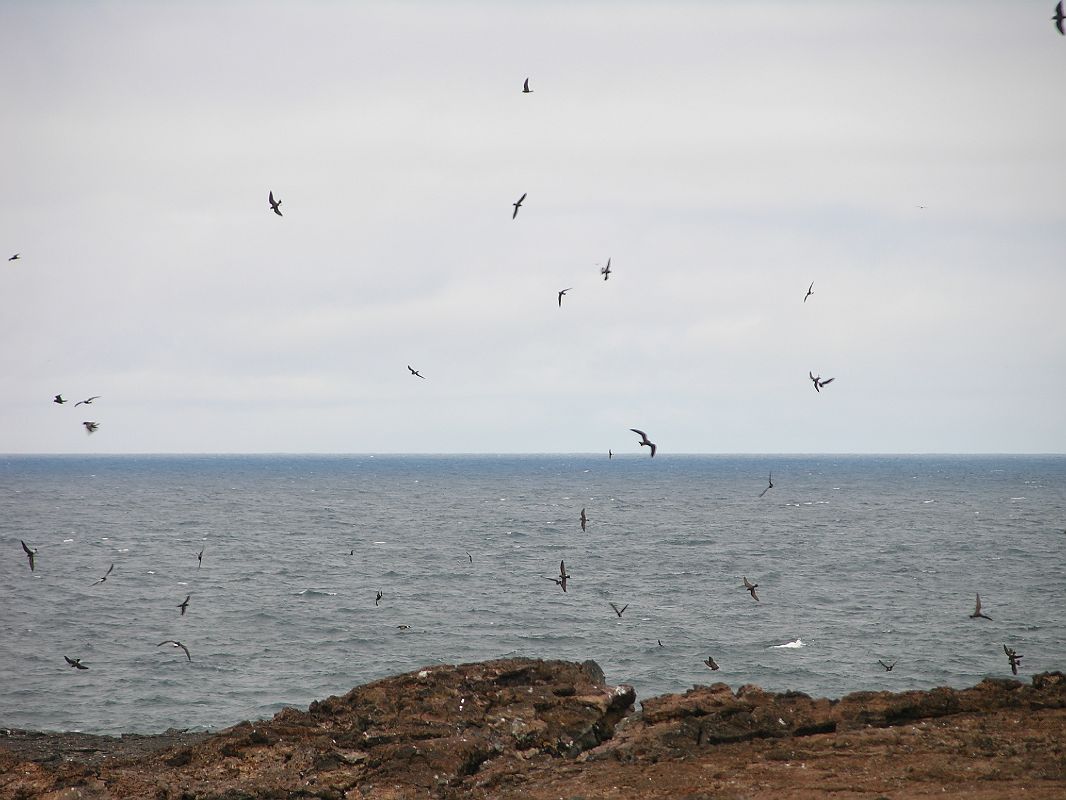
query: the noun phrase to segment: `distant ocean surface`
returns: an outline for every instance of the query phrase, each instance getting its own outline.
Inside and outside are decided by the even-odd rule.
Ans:
[[[0,727],[111,733],[219,728],[347,691],[355,685],[428,665],[518,656],[598,661],[611,683],[631,683],[641,699],[717,681],[836,697],[857,690],[968,686],[987,676],[1011,676],[1003,643],[1023,654],[1021,677],[1066,666],[1066,456],[677,456],[662,452],[654,459],[639,455],[499,456],[0,456]],[[571,577],[566,594],[550,580],[562,559]],[[977,591],[991,620],[969,619]],[[740,587],[742,575],[758,583],[759,603]],[[186,643],[194,661],[175,648],[155,646],[168,638]],[[19,540],[39,549],[32,574]],[[69,669],[62,656],[83,659],[88,671]],[[701,663],[710,654],[722,667],[713,673]],[[577,521],[584,506],[590,523],[583,534]],[[772,469],[774,488],[758,498]],[[619,619],[608,603],[630,606]],[[191,594],[184,618],[176,606]],[[877,659],[899,664],[888,674]],[[107,582],[91,586],[113,564]]]

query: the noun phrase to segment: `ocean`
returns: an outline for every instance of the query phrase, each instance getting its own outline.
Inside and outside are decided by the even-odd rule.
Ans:
[[[356,685],[424,666],[518,656],[599,662],[610,683],[632,683],[640,699],[716,681],[835,697],[857,690],[967,687],[987,676],[1011,677],[1003,644],[1023,655],[1020,678],[1066,665],[1066,456],[683,456],[660,452],[654,459],[642,455],[296,456],[0,456],[0,727],[108,733],[216,729],[347,691]],[[562,559],[570,576],[565,594],[552,580]],[[977,593],[990,620],[970,619]],[[38,549],[33,573],[19,540]],[[758,584],[758,603],[740,586],[744,577]],[[63,657],[80,658],[89,670],[71,669]],[[713,673],[702,662],[710,655],[722,668]],[[168,644],[163,640],[182,641],[193,657]],[[584,534],[578,521],[582,507],[590,520]],[[774,487],[760,498],[772,470]],[[177,608],[190,595],[187,614]]]

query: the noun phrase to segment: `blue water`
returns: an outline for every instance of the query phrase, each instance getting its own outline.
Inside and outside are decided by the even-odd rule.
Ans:
[[[337,693],[373,679],[438,663],[459,663],[513,655],[599,661],[611,683],[632,683],[641,699],[717,680],[833,696],[862,689],[968,686],[988,675],[1010,676],[1003,643],[1023,654],[1022,677],[1066,664],[1066,457],[660,456],[410,456],[0,457],[0,726],[115,733],[222,727]],[[563,558],[571,577],[566,594],[549,580]],[[992,621],[970,619],[976,591]],[[39,548],[33,574],[18,540]],[[742,575],[758,583],[758,604],[740,587]],[[175,648],[155,646],[167,638],[187,644],[194,661]],[[68,669],[62,656],[81,657],[89,671]],[[722,667],[713,674],[701,663],[710,654]],[[577,523],[582,506],[590,519],[586,534]],[[106,582],[91,587],[112,562],[116,567]],[[775,488],[758,498],[772,468]],[[608,604],[630,605],[619,619]],[[878,659],[900,663],[886,674]],[[186,617],[176,607],[190,593]],[[774,647],[800,639],[804,647]]]

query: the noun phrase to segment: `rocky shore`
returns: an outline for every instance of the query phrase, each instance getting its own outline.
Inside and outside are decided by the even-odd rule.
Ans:
[[[382,680],[312,704],[306,712],[287,708],[270,720],[237,725],[217,733],[111,737],[0,730],[0,798],[151,798],[159,800],[237,800],[241,798],[507,799],[684,798],[699,800],[746,798],[942,798],[1066,798],[1066,679],[1061,672],[1037,674],[1029,683],[992,678],[966,690],[855,693],[838,700],[814,699],[800,693],[770,693],[752,685],[733,690],[722,682],[644,701],[637,712],[632,687],[607,685],[597,664],[513,659],[457,666],[438,666]]]

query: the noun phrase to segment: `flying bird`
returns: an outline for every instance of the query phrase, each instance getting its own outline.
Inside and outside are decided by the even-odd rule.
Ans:
[[[660,639],[657,639],[657,643],[659,647],[664,647]]]
[[[567,580],[571,577],[566,573],[564,561],[560,560],[560,578],[549,577],[546,579],[551,580],[561,587],[564,592],[567,592],[566,586]]]
[[[878,663],[887,671],[892,671],[898,661],[894,661],[891,665],[885,664],[882,660],[878,659]]]
[[[202,548],[197,555],[198,563],[198,571],[202,565],[202,558],[205,548]]]
[[[191,662],[191,655],[188,649],[185,645],[180,642],[176,640],[165,640],[157,645],[157,647],[162,646],[166,644],[171,644],[177,648],[181,648],[185,653],[189,662]]]
[[[1056,12],[1055,16],[1051,18],[1055,23],[1058,31],[1061,35],[1066,35],[1066,30],[1064,30],[1064,20],[1066,20],[1066,15],[1064,13],[1062,0],[1056,4]]]
[[[182,603],[177,606],[180,610],[181,614],[179,615],[184,616],[188,606],[191,595],[187,595],[185,599]]]
[[[19,259],[21,254],[17,253],[9,257],[8,261],[14,261]],[[1060,4],[1060,12],[1061,10],[1061,2]],[[1061,29],[1061,22],[1060,24],[1060,31]]]
[[[585,508],[582,508],[580,515],[580,521],[581,529],[584,533],[586,531],[587,517]]]
[[[380,602],[383,597],[383,594],[379,589],[376,594],[375,602],[375,606],[378,606]]]
[[[64,655],[64,658],[70,667],[82,670],[86,670],[90,668],[89,667],[80,663],[81,659],[80,658],[72,659]]]
[[[520,208],[523,202],[527,195],[525,192],[518,200],[517,202],[513,203],[514,209],[512,219],[515,219]]]
[[[979,592],[976,596],[976,601],[974,613],[969,615],[971,619],[978,618],[982,618],[987,619],[991,621],[991,618],[984,614],[981,610],[981,602]]]
[[[469,561],[469,563],[473,564],[472,563],[472,556],[468,551],[467,553]]]
[[[1018,675],[1018,667],[1023,656],[1017,654],[1013,648],[1009,648],[1005,645],[1003,645],[1003,649],[1009,660],[1013,675]]]
[[[607,264],[600,271],[604,278],[604,281],[607,281],[611,272],[610,266],[611,260],[609,257]]]
[[[529,87],[529,78],[527,77],[524,82],[523,93],[534,93]],[[1061,7],[1061,2],[1060,5]]]
[[[99,423],[92,421],[83,421],[83,426],[85,426],[87,433],[90,434],[94,433],[99,427]]]
[[[425,377],[418,371],[414,369],[409,365],[407,367],[412,375],[420,378],[425,379]]]
[[[609,449],[609,460],[612,459],[613,459],[613,453],[611,449]]]
[[[61,394],[56,394],[53,400],[53,403],[60,404],[64,404],[68,401],[63,398]]]
[[[633,432],[636,433],[642,437],[642,441],[638,443],[642,446],[650,446],[650,457],[654,457],[656,452],[657,447],[656,444],[650,441],[646,433],[638,429],[629,429]]]
[[[21,546],[28,558],[31,573],[35,568],[35,555],[37,551],[37,548],[30,548],[24,541],[20,540]]]
[[[710,655],[703,663],[707,666],[712,670],[718,670],[719,666],[717,662]]]
[[[813,375],[813,373],[809,371],[809,376],[813,383],[816,391],[820,392],[820,389],[832,382],[836,378],[831,378],[823,380],[819,376],[817,377]]]
[[[563,297],[568,291],[572,290],[572,287],[558,291],[558,304],[560,308]]]
[[[92,404],[95,399],[98,399],[102,396],[92,396],[83,401],[79,401],[75,403],[75,407],[82,404]]]
[[[619,619],[628,607],[628,603],[620,608],[613,602],[610,602],[609,604],[615,612]]]
[[[772,472],[770,472],[768,478],[768,486],[761,492],[759,496],[760,498],[764,496],[766,492],[770,489],[774,488],[774,484],[772,482]]]
[[[103,577],[97,581],[90,585],[93,586],[105,582],[113,570],[114,564],[112,563],[107,571]]]
[[[278,200],[276,202],[273,196],[272,191],[270,191],[269,196],[269,202],[270,206],[275,214],[279,216],[283,216],[280,210],[280,206],[282,201]]]
[[[804,304],[806,302],[807,298],[813,294],[813,281],[810,285],[808,290],[803,300]]]
[[[755,590],[758,586],[758,584],[753,584],[749,582],[745,575],[743,578],[743,587],[750,593],[754,600],[759,601],[758,597]]]

